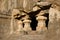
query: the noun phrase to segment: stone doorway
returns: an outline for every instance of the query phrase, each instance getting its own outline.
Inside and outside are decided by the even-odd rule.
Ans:
[[[36,15],[39,14],[40,10],[38,10],[34,12],[31,12],[28,14],[30,18],[31,22],[30,25],[32,30],[35,31],[36,31],[36,29],[38,22],[36,19]]]
[[[32,30],[36,30],[37,24],[38,23],[35,16],[33,16],[31,17],[31,21],[32,21],[30,25],[31,25]]]

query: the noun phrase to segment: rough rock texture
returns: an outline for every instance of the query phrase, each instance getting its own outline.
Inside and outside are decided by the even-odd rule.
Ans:
[[[8,36],[10,32],[10,19],[2,18],[0,18],[0,39],[4,38]]]
[[[11,0],[10,0],[7,2],[7,0],[4,0],[2,1],[2,0],[0,0],[0,14],[1,14],[1,11],[4,15],[0,15],[0,40],[60,40],[60,19],[57,21],[56,18],[52,20],[54,20],[53,23],[49,22],[49,24],[48,24],[48,29],[47,32],[42,32],[42,33],[36,34],[35,30],[34,32],[32,32],[29,35],[28,34],[26,35],[25,33],[24,35],[20,35],[20,33],[15,32],[17,28],[16,24],[17,25],[16,20],[15,20],[15,22],[14,22],[15,24],[14,24],[14,32],[12,34],[10,34],[10,31],[11,31],[10,26],[12,25],[10,23],[11,23],[11,19],[9,18],[10,16],[7,16],[7,14],[9,14],[10,12],[13,8],[17,8],[17,5],[19,9],[21,6],[18,6],[19,5],[20,5],[19,3],[15,4],[16,3],[16,0],[12,0],[12,3]],[[56,4],[60,6],[60,0],[45,0],[52,3],[52,4]],[[29,3],[30,4],[30,2]],[[7,4],[5,5],[5,4]],[[34,1],[34,0],[33,0]],[[30,11],[30,10],[29,10]],[[5,14],[6,14],[6,15]],[[5,15],[5,16],[4,16]]]

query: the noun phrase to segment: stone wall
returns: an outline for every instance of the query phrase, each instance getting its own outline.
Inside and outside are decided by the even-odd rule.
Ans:
[[[4,38],[9,35],[11,29],[10,28],[11,24],[10,26],[11,19],[2,17],[0,17],[0,39]]]
[[[60,13],[60,11],[56,11],[57,12],[55,16],[51,14],[52,16],[49,16],[49,17],[52,17],[53,16],[54,17],[54,19],[52,19],[53,21],[51,22],[49,20],[48,29],[47,32],[44,32],[36,36],[35,36],[36,35],[35,32],[31,32],[32,35],[23,35],[22,37],[20,34],[14,34],[18,32],[15,32],[17,29],[20,29],[18,28],[18,24],[17,23],[18,20],[14,19],[13,24],[12,25],[14,26],[11,28],[11,21],[12,19],[11,19],[11,11],[12,11],[12,9],[17,8],[19,9],[21,8],[23,9],[22,5],[23,6],[21,0],[18,0],[18,1],[17,0],[4,0],[2,1],[2,0],[0,1],[0,40],[20,40],[21,39],[21,40],[60,40],[60,18],[59,18],[60,16],[59,16],[60,15],[59,13]],[[32,0],[30,0],[30,2],[29,2],[29,0],[27,0],[28,1],[29,5],[28,5],[29,6],[28,9],[26,9],[27,7],[25,9],[27,10],[30,8],[30,6],[32,7],[33,5],[30,5],[30,2],[34,2],[34,0],[32,1]],[[12,34],[10,34],[11,31],[14,31],[15,33]],[[50,0],[45,0],[50,2],[52,1],[53,2],[54,0],[52,0],[50,1]],[[59,1],[58,0],[54,2],[57,2],[59,4]],[[21,4],[19,3],[19,1],[21,2]],[[58,15],[57,17],[56,15]],[[35,34],[35,35],[32,34]],[[1,15],[1,14],[3,14]],[[12,28],[14,28],[12,29]],[[22,0],[23,1],[23,0]],[[36,2],[36,1],[35,1]],[[18,3],[17,3],[18,2]],[[32,3],[31,3],[32,4]],[[21,5],[21,6],[20,6]],[[25,7],[25,6],[24,7]],[[30,10],[29,10],[30,11]],[[59,18],[59,19],[58,18]],[[50,19],[51,20],[51,19]],[[8,38],[8,39],[7,39]]]

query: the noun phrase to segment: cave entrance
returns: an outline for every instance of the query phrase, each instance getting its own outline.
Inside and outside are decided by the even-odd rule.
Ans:
[[[36,15],[41,11],[39,10],[38,10],[34,12],[30,12],[29,15],[31,21],[30,25],[33,31],[36,31],[36,29],[38,22],[36,19]]]
[[[30,25],[31,25],[32,30],[36,30],[37,25],[37,21],[35,16],[33,16],[32,18],[31,16],[31,21],[32,21]]]

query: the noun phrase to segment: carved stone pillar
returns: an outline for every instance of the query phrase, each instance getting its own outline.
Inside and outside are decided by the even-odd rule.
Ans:
[[[45,21],[47,18],[43,16],[39,16],[36,18],[38,22],[36,30],[38,31],[47,30],[46,26]]]
[[[20,21],[18,21],[18,30],[16,30],[20,32],[23,31],[23,23],[20,19]]]
[[[31,31],[31,29],[30,25],[31,21],[27,19],[26,19],[22,22],[24,22],[24,29],[22,30],[27,31]]]

